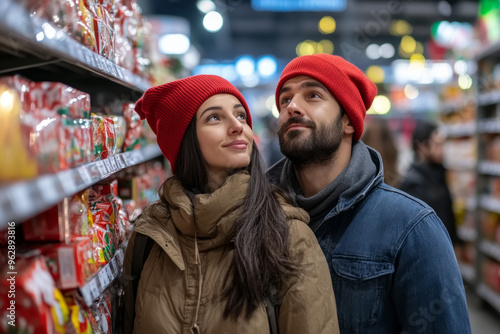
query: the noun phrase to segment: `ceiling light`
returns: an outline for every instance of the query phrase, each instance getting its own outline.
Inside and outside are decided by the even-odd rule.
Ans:
[[[220,30],[222,28],[223,24],[223,19],[220,13],[219,13],[215,11],[212,11],[207,13],[204,17],[203,21],[203,25],[206,30],[210,32],[216,32]]]
[[[203,13],[205,13],[205,14],[211,11],[215,11],[216,7],[213,1],[209,0],[200,0],[198,1],[197,1],[196,5],[198,9],[199,10]]]
[[[370,44],[366,49],[366,55],[369,59],[373,59],[374,60],[380,58],[379,47],[377,44]]]
[[[385,43],[381,45],[378,50],[381,57],[387,59],[388,59],[392,58],[395,54],[395,49],[393,45],[389,43]]]
[[[255,70],[255,62],[253,58],[249,56],[242,56],[236,61],[235,65],[236,71],[240,76],[244,77],[249,76],[254,74]]]
[[[182,34],[165,34],[160,37],[158,41],[158,46],[160,51],[164,54],[178,54],[176,55],[185,54],[189,50],[190,46],[190,40],[186,35]]]
[[[271,76],[275,74],[277,69],[277,63],[276,59],[272,56],[263,56],[258,60],[257,65],[257,69],[259,73],[262,77],[267,77]]]

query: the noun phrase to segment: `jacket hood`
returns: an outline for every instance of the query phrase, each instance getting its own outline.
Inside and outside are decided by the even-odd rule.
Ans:
[[[181,183],[175,176],[168,179],[163,186],[163,195],[168,205],[157,201],[146,208],[135,224],[135,230],[151,237],[160,245],[171,243],[178,244],[179,240],[177,233],[182,234],[190,245],[196,234],[200,251],[204,251],[224,245],[230,242],[233,235],[232,231],[236,220],[239,216],[241,206],[247,193],[250,179],[248,172],[242,171],[228,177],[223,185],[215,191],[209,194],[195,194],[192,201],[185,192]],[[296,219],[307,222],[310,218],[305,211],[285,203],[285,199],[279,198],[287,220]],[[174,224],[168,224],[169,220]]]

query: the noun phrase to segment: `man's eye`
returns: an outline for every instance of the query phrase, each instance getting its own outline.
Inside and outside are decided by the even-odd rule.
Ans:
[[[247,113],[243,112],[239,114],[238,113],[237,117],[244,120],[246,119],[246,114]]]
[[[287,97],[285,98],[283,98],[281,102],[281,105],[285,104],[290,102],[291,99]]]

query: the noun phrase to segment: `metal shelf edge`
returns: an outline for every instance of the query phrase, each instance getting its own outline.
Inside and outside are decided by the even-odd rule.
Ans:
[[[87,188],[96,183],[125,168],[131,166],[150,160],[155,157],[161,155],[161,151],[157,145],[153,144],[139,150],[131,151],[117,154],[104,160],[96,161],[71,169],[48,175],[43,175],[33,180],[16,182],[10,185],[0,186],[0,230],[6,228],[8,222],[21,222],[61,201],[64,197],[71,196],[76,193]]]

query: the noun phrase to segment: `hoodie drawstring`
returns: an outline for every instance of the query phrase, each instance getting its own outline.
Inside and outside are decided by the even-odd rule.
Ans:
[[[198,296],[197,304],[196,309],[194,321],[192,327],[192,331],[196,334],[200,334],[200,332],[198,322],[199,310],[201,303],[202,287],[203,281],[200,255],[197,242],[197,234],[196,223],[195,226],[195,233],[194,238],[195,246],[194,244],[195,256],[195,264],[197,264],[199,277]]]

